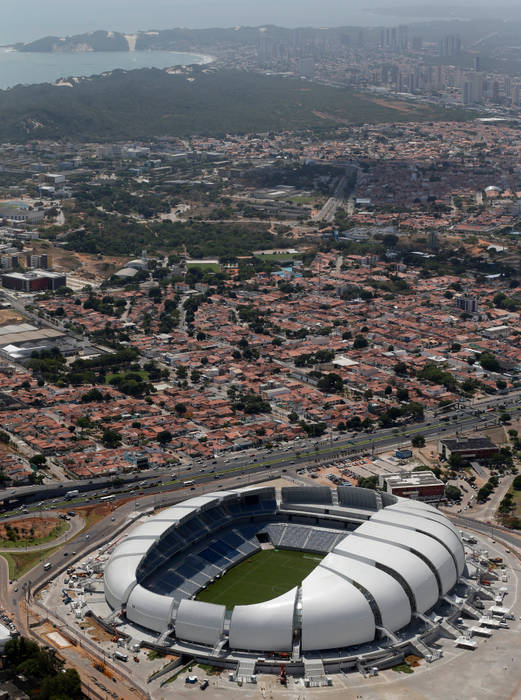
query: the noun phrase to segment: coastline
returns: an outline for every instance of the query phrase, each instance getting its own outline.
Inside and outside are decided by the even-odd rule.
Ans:
[[[210,66],[217,59],[209,54],[185,52],[169,50],[125,51],[81,51],[23,52],[12,46],[0,46],[0,90],[7,90],[19,85],[30,85],[59,82],[65,79],[84,79],[118,70],[128,71],[152,68],[162,70],[188,68],[192,66]]]

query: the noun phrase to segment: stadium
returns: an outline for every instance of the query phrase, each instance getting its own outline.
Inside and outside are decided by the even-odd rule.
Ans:
[[[434,506],[366,489],[343,486],[337,487],[265,487],[213,493],[192,498],[157,513],[133,529],[113,550],[104,568],[104,597],[122,630],[133,639],[144,639],[152,646],[234,669],[237,677],[249,678],[256,672],[277,672],[283,659],[289,673],[317,679],[341,669],[389,667],[413,651],[432,661],[432,644],[468,602],[471,589],[460,532]]]

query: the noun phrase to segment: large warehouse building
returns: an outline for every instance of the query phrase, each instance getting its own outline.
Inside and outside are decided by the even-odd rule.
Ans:
[[[381,639],[394,639],[398,630],[402,640],[435,627],[424,618],[435,610],[439,619],[448,594],[456,588],[465,568],[465,554],[459,532],[445,516],[427,504],[365,489],[342,487],[283,487],[280,493],[267,487],[246,491],[218,492],[190,499],[159,513],[137,527],[114,549],[104,571],[105,598],[111,609],[125,624],[154,633],[164,646],[205,658],[234,659],[234,654],[246,652],[265,659],[267,654],[284,653],[297,665],[309,654],[334,655],[336,661],[382,650]],[[277,548],[313,552],[325,555],[301,584],[272,599],[249,605],[235,605],[231,611],[220,605],[194,600],[195,595],[232,567],[261,549],[266,542]]]

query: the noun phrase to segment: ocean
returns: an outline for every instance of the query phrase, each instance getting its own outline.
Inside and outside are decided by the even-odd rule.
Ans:
[[[0,45],[0,88],[4,89],[19,84],[50,82],[62,77],[91,75],[119,68],[126,69],[149,67],[163,68],[173,65],[202,61],[186,55],[163,52],[56,54],[7,52],[4,47],[20,42],[27,42],[50,35],[59,37],[102,29],[132,34],[139,30],[164,29],[179,27],[195,28],[249,26],[268,24],[291,27],[302,26],[389,26],[415,21],[419,18],[386,14],[385,10],[396,7],[396,0],[374,0],[383,11],[371,9],[366,0],[299,0],[189,0],[71,0],[1,0]],[[418,6],[431,0],[416,0]],[[401,0],[408,4],[412,0]]]
[[[53,82],[60,78],[76,76],[88,76],[116,69],[128,70],[151,67],[162,68],[179,65],[200,64],[209,59],[205,57],[188,54],[163,51],[54,53],[26,53],[0,49],[0,89],[5,89],[20,84],[28,84]]]

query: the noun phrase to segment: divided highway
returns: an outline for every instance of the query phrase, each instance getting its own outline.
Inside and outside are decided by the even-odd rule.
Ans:
[[[374,454],[407,444],[415,435],[423,435],[427,440],[463,432],[467,433],[478,432],[499,422],[499,413],[504,408],[514,417],[521,414],[518,392],[505,396],[495,397],[474,405],[463,406],[446,414],[429,414],[423,423],[378,430],[373,433],[340,434],[321,440],[303,440],[269,450],[252,450],[234,457],[230,455],[212,460],[195,460],[189,465],[182,465],[159,471],[148,471],[121,477],[93,479],[89,481],[72,481],[0,491],[0,501],[5,501],[4,512],[10,512],[23,505],[30,512],[48,507],[76,506],[101,502],[108,496],[113,500],[148,494],[159,496],[163,493],[183,488],[185,484],[190,487],[216,482],[232,477],[259,476],[259,472],[278,474],[317,463],[326,463],[349,455]],[[80,490],[80,495],[67,501],[64,496],[70,490]]]

